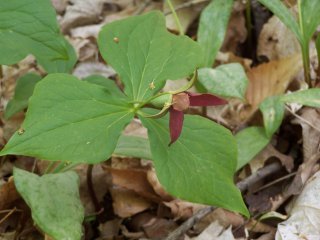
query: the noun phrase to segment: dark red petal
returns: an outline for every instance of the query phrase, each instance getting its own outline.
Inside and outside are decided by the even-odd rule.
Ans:
[[[188,93],[190,98],[190,106],[209,106],[222,105],[227,104],[227,101],[211,94],[200,94]]]
[[[181,111],[175,110],[175,109],[171,107],[169,111],[170,111],[170,115],[169,124],[171,141],[169,144],[169,146],[175,142],[179,137],[182,131],[184,117],[184,113]]]

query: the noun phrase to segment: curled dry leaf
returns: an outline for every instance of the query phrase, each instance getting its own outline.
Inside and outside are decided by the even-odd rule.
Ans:
[[[278,229],[276,236],[276,240],[288,240],[311,239],[320,239],[320,179],[320,172],[317,172],[306,184],[303,190],[294,202],[293,206],[290,212],[290,216],[288,220],[279,224]]]
[[[173,200],[173,197],[167,193],[163,187],[160,183],[158,179],[154,168],[148,170],[147,175],[148,182],[150,183],[153,188],[154,191],[165,201],[169,201]]]
[[[78,64],[76,68],[74,70],[73,74],[79,78],[85,78],[92,75],[99,75],[103,76],[107,78],[115,74],[114,70],[111,67],[99,62],[84,62],[79,64]]]
[[[257,67],[252,68],[248,73],[249,82],[246,94],[247,103],[249,104],[249,108],[243,110],[241,114],[243,120],[249,119],[252,115],[258,108],[261,102],[267,97],[276,95],[283,94],[287,88],[289,84],[299,72],[302,68],[302,62],[301,58],[299,54],[283,59],[276,61],[272,61],[268,63],[262,64]]]
[[[51,2],[53,6],[58,14],[62,14],[65,10],[68,4],[68,0],[51,0]]]

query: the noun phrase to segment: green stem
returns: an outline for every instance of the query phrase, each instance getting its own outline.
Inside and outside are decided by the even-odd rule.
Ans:
[[[171,1],[172,0],[167,0],[167,3],[172,13],[174,18],[179,31],[180,36],[181,35],[184,35],[183,29],[180,21],[173,5]]]
[[[299,24],[300,30],[302,37],[302,38],[300,41],[301,48],[302,52],[303,61],[304,73],[305,80],[309,87],[312,87],[311,82],[310,69],[310,65],[309,46],[309,42],[305,37],[303,23],[301,5],[301,0],[298,0],[298,6]]]

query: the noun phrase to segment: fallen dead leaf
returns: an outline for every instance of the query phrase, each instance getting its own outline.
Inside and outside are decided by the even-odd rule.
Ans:
[[[101,20],[100,17],[101,14],[103,9],[103,4],[108,0],[93,0],[89,1],[85,0],[71,0],[69,1],[73,4],[68,6],[67,6],[65,15],[63,17],[60,23],[62,31],[65,32],[69,31],[72,27],[88,24],[90,24],[98,21]]]
[[[13,178],[9,178],[9,181],[2,185],[0,189],[0,210],[4,210],[10,207],[11,204],[17,200],[20,199],[20,195],[19,194],[16,190],[14,183]]]
[[[302,62],[301,58],[299,54],[298,54],[291,57],[263,64],[253,68],[247,73],[249,80],[248,89],[247,87],[246,97],[249,107],[244,109],[241,113],[243,120],[249,119],[252,115],[258,108],[261,102],[267,97],[276,95],[283,94],[287,88],[289,84],[299,72],[302,68]]]
[[[191,239],[194,240],[233,240],[235,239],[232,233],[231,225],[230,227],[226,229],[222,226],[217,221],[212,223],[200,234],[200,235],[194,238]]]
[[[181,219],[184,220],[189,218],[192,216],[201,209],[205,208],[207,206],[205,205],[187,202],[182,200],[176,199],[170,202],[164,202],[163,204],[170,208],[175,220]]]
[[[296,199],[293,204],[293,208],[289,211],[290,215],[288,220],[279,224],[278,229],[276,236],[276,240],[285,240],[314,239],[320,239],[320,201],[319,203],[320,195],[320,172],[318,172],[312,176],[306,184],[301,193]]]
[[[277,149],[276,150],[272,144],[268,144],[258,155],[254,157],[254,159],[249,162],[251,172],[254,173],[258,170],[264,166],[266,161],[273,157],[277,158],[286,169],[289,172],[291,172],[294,166],[294,159],[290,156],[280,153]]]
[[[78,64],[76,68],[74,69],[73,74],[79,78],[84,78],[93,75],[98,75],[103,76],[107,78],[115,74],[115,72],[111,67],[99,62],[83,62],[79,64]]]
[[[151,168],[147,173],[147,177],[148,181],[151,185],[152,186],[154,191],[165,201],[169,201],[173,200],[173,198],[170,194],[166,192],[162,185],[160,183],[158,179],[154,168]]]
[[[152,206],[151,202],[143,198],[133,191],[117,187],[113,187],[109,189],[113,200],[113,204],[114,212],[117,216],[124,218],[130,217],[145,210],[150,208]]]
[[[286,27],[278,17],[274,16],[269,19],[269,20],[263,27],[258,40],[258,46],[257,53],[258,57],[264,56],[269,60],[278,60],[301,52],[299,43],[296,37],[291,30]]]

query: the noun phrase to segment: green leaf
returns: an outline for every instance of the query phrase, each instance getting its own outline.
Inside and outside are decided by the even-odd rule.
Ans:
[[[285,104],[281,101],[281,97],[277,96],[271,96],[263,101],[260,105],[260,111],[262,112],[264,124],[266,135],[269,138],[273,137],[272,136],[277,130],[281,124],[284,116],[285,110]]]
[[[305,106],[314,107],[320,107],[320,89],[318,88],[313,88],[311,89],[299,91],[292,93],[287,94],[281,97],[281,101],[288,103],[297,103]]]
[[[198,67],[201,66],[203,60],[201,47],[189,38],[185,36],[175,36],[167,31],[165,25],[165,19],[162,13],[156,11],[139,16],[135,16],[106,25],[99,34],[98,43],[100,51],[103,57],[118,73],[125,86],[124,92],[132,101],[143,101],[149,98],[164,87],[165,81],[169,79],[173,80],[188,76]],[[154,87],[149,85],[153,83]]]
[[[44,67],[47,72],[67,72],[72,69],[76,61],[76,55],[73,48],[64,38],[60,33],[59,27],[56,18],[55,10],[53,8],[50,0],[12,0],[8,1],[2,0],[0,3],[0,47],[0,65],[7,65],[14,64],[26,57],[29,54],[33,54],[41,65]]]
[[[8,119],[14,115],[16,113],[21,111],[26,108],[27,108],[28,104],[28,101],[32,94],[35,86],[41,79],[41,76],[38,75],[33,73],[28,73],[18,79],[16,84],[14,96],[8,103],[6,107],[5,113],[4,115],[6,119]]]
[[[246,90],[248,84],[248,80],[245,72],[243,68],[240,64],[236,63],[232,63],[223,65],[222,65],[214,69],[210,68],[203,68],[198,70],[198,79],[201,84],[207,89],[209,93],[224,97],[233,97],[237,98],[244,99]]]
[[[248,163],[269,143],[270,139],[266,136],[264,128],[260,127],[249,127],[242,130],[236,134],[236,139],[238,147],[238,159],[237,170],[238,170]]]
[[[217,54],[222,45],[225,35],[229,19],[233,4],[234,0],[213,0],[205,9],[201,14],[198,31],[198,41],[204,50],[205,54],[205,67],[211,67],[215,60]]]
[[[143,137],[121,135],[118,142],[117,146],[113,154],[113,155],[117,156],[126,157],[130,157],[146,159],[152,159],[149,143],[148,139],[142,138]]]
[[[32,217],[36,225],[49,236],[56,239],[80,240],[82,235],[82,223],[84,219],[84,209],[81,203],[78,189],[79,187],[79,176],[74,172],[68,172],[56,174],[48,174],[41,177],[23,170],[15,168],[14,171],[14,180],[16,188],[31,209],[32,211]]]
[[[134,114],[124,95],[120,98],[111,94],[108,89],[97,85],[81,81],[71,75],[63,74],[51,74],[42,80],[36,87],[33,95],[30,99],[26,118],[20,130],[16,133],[12,137],[5,147],[0,153],[0,155],[11,154],[16,154],[36,157],[49,160],[58,160],[76,162],[96,163],[108,159],[111,155],[116,146],[119,137],[122,130],[132,119]]]
[[[246,216],[250,216],[243,201],[240,192],[233,183],[233,177],[236,166],[237,150],[235,140],[229,130],[207,119],[197,116],[186,115],[185,117],[183,130],[181,135],[177,141],[169,147],[170,138],[168,127],[169,123],[167,117],[159,119],[141,118],[143,125],[148,128],[148,133],[153,160],[157,175],[161,183],[168,192],[179,198],[194,202],[218,206],[234,211],[239,212]]]
[[[301,43],[303,42],[303,38],[301,33],[300,32],[299,26],[296,20],[293,16],[288,8],[279,0],[257,0],[265,6],[279,18],[295,35],[300,42]]]
[[[320,13],[319,15],[320,10],[320,6],[319,1],[305,0],[301,0],[301,7],[300,5],[301,11],[301,18],[302,22],[301,22],[304,40],[305,40],[306,44],[310,41],[312,37],[320,23]]]

